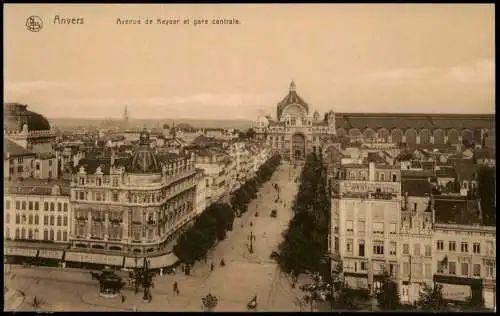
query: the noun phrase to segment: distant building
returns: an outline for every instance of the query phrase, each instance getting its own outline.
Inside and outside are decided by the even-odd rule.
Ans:
[[[312,116],[309,112],[309,105],[297,94],[295,82],[291,81],[288,93],[282,101],[278,103],[276,120],[264,116],[257,118],[254,127],[257,138],[265,140],[268,145],[274,150],[279,152],[284,159],[291,160],[305,160],[306,155],[312,152],[320,152],[322,147],[329,137],[335,135],[335,113],[329,112],[322,121],[317,111]]]
[[[303,160],[306,155],[318,148],[322,147],[331,135],[341,138],[348,138],[352,142],[368,144],[374,148],[386,149],[384,143],[392,143],[398,145],[404,145],[410,148],[417,147],[449,147],[459,145],[463,143],[480,144],[494,148],[495,115],[475,114],[413,114],[391,113],[336,113],[329,111],[322,121],[318,112],[310,115],[308,104],[297,94],[295,83],[291,82],[288,95],[278,104],[276,118],[265,116],[258,117],[253,125],[258,137],[264,139],[287,159],[294,160],[298,159]]]

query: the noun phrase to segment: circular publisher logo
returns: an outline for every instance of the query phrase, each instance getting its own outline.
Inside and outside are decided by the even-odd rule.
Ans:
[[[27,18],[26,25],[27,29],[32,32],[39,32],[43,27],[43,23],[42,19],[38,16],[31,16]]]

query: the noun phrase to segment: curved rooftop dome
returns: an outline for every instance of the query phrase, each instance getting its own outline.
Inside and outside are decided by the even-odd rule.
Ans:
[[[133,157],[129,168],[129,172],[134,173],[157,173],[161,172],[162,168],[158,158],[153,150],[149,146],[149,134],[145,129],[140,136],[140,146],[135,152]]]
[[[4,103],[4,129],[8,131],[17,132],[22,131],[24,124],[27,124],[29,131],[46,131],[50,130],[50,125],[47,119],[43,116],[37,113],[27,110],[27,105],[16,103]]]
[[[283,111],[287,106],[292,104],[296,104],[304,108],[307,114],[309,111],[309,107],[307,103],[297,94],[296,89],[296,85],[294,81],[293,80],[290,84],[289,88],[289,92],[283,99],[283,100],[278,103],[277,110],[277,119],[279,120]]]

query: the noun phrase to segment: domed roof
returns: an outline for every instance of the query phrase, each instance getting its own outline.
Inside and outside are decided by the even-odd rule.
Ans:
[[[161,172],[162,168],[158,158],[153,150],[149,146],[149,133],[146,131],[142,131],[140,137],[140,146],[135,152],[130,165],[128,171],[132,173],[157,173]]]
[[[27,110],[27,105],[23,105],[18,103],[4,103],[4,129],[8,131],[21,132],[24,124],[27,124],[29,131],[46,131],[50,130],[50,125],[47,119],[43,116],[37,113]]]
[[[291,104],[295,104],[299,105],[304,108],[307,114],[309,111],[309,105],[297,94],[296,89],[296,85],[294,81],[293,80],[290,84],[289,88],[289,92],[283,99],[283,100],[278,103],[277,110],[277,112],[278,120],[281,116],[282,111],[283,112],[284,108]]]

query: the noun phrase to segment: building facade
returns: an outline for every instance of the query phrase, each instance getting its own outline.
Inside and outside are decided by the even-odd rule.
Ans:
[[[432,286],[434,273],[433,266],[433,257],[434,253],[433,242],[434,231],[433,222],[434,224],[433,211],[431,205],[431,187],[427,178],[412,178],[403,176],[402,183],[402,191],[401,224],[399,237],[400,241],[401,265],[401,276],[399,286],[401,301],[405,303],[413,303],[419,299],[420,293],[423,289],[425,285]]]
[[[254,124],[254,129],[258,137],[265,140],[275,150],[280,152],[284,158],[292,160],[303,160],[307,153],[313,152],[322,146],[333,134],[338,138],[347,138],[351,141],[373,144],[372,147],[382,149],[385,143],[406,144],[410,147],[431,147],[467,143],[485,147],[495,147],[495,115],[477,114],[413,114],[391,113],[335,113],[331,110],[321,119],[319,112],[309,113],[309,105],[296,93],[296,84],[291,82],[287,96],[277,106],[276,117],[266,116],[258,117]]]
[[[68,243],[71,229],[71,211],[69,182],[55,181],[50,182],[41,180],[24,180],[21,182],[13,182],[5,183],[4,200],[4,238],[8,240],[29,241],[48,241],[56,243]]]
[[[343,276],[348,285],[354,288],[364,288],[376,291],[381,287],[381,279],[386,271],[398,281],[399,261],[400,257],[398,236],[400,227],[401,209],[401,187],[400,170],[387,165],[375,165],[375,163],[344,165],[339,168],[337,177],[332,186],[332,218],[331,228],[332,256],[341,259]]]
[[[181,157],[169,158],[158,156],[149,146],[149,136],[146,131],[140,135],[141,145],[135,152],[132,158],[116,161],[112,159],[97,161],[81,161],[71,181],[71,197],[74,213],[72,234],[70,238],[72,247],[81,249],[111,252],[137,257],[162,252],[169,242],[174,239],[181,228],[194,217],[196,181],[197,172],[194,166],[194,157]]]
[[[333,112],[330,112],[322,119],[317,111],[311,115],[309,111],[309,105],[297,94],[295,82],[291,81],[288,93],[282,101],[278,103],[277,108],[276,119],[262,116],[257,119],[254,125],[254,129],[258,138],[265,140],[267,145],[271,146],[274,151],[278,151],[284,159],[291,160],[304,160],[308,153],[315,152],[320,152],[320,148],[329,137],[335,135],[335,116]]]
[[[434,196],[433,201],[436,220],[433,242],[435,255],[433,259],[434,281],[442,285],[444,298],[456,301],[465,301],[472,296],[482,294],[486,308],[496,308],[496,227],[490,227],[481,225],[480,209],[476,202],[460,196]]]

